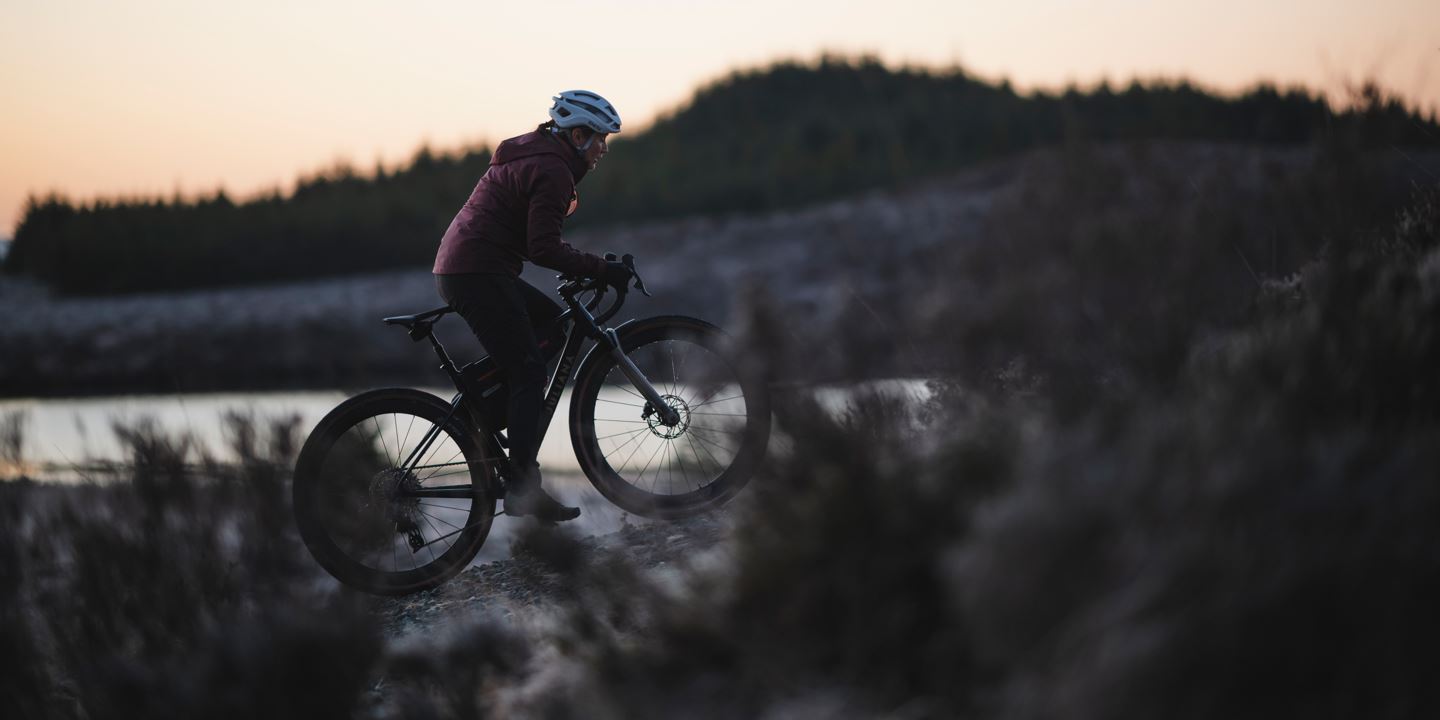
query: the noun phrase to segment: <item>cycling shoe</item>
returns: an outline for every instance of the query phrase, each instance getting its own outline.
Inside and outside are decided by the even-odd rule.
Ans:
[[[538,484],[512,489],[506,493],[504,504],[506,514],[514,516],[532,515],[543,521],[552,522],[561,522],[576,519],[580,514],[580,508],[564,505],[544,491]]]

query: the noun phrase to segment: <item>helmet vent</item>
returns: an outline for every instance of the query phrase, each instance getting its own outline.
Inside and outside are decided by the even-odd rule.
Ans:
[[[550,116],[560,128],[567,128],[583,126],[600,133],[616,133],[620,131],[621,121],[618,113],[610,103],[598,94],[583,90],[564,91],[554,98],[554,104],[550,110]]]

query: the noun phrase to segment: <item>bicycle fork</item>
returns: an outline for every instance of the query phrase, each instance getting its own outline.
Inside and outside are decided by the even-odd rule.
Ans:
[[[651,383],[625,353],[614,329],[606,329],[603,334],[610,347],[611,354],[624,375],[628,378],[634,387],[639,390],[649,405],[659,416],[662,422],[669,427],[680,423],[680,414],[666,402]]]

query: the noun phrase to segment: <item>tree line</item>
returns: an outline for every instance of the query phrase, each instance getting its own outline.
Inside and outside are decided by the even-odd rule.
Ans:
[[[1287,145],[1342,144],[1352,148],[1440,147],[1440,123],[1371,85],[1358,90],[1344,109],[1309,91],[1260,85],[1239,96],[1221,96],[1182,80],[1021,94],[1006,82],[987,82],[958,69],[892,68],[870,58],[825,57],[814,63],[786,62],[733,74],[700,88],[687,103],[642,132],[618,135],[602,168],[581,185],[581,210],[572,219],[571,228],[693,215],[767,211],[898,185],[1006,155],[1055,144],[1168,139]],[[482,146],[443,152],[423,148],[403,167],[362,172],[343,164],[303,177],[289,196],[275,192],[238,202],[222,191],[203,197],[76,201],[57,195],[29,198],[3,269],[35,278],[64,293],[97,294],[278,281],[429,264],[443,231],[489,163],[490,148]]]

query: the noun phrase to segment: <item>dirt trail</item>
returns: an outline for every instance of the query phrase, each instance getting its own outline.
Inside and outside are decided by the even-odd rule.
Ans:
[[[531,553],[518,549],[507,558],[488,563],[474,565],[438,588],[400,598],[378,599],[375,605],[387,635],[393,638],[427,632],[477,613],[505,619],[552,604],[562,595],[564,578],[548,563]],[[723,510],[676,522],[626,521],[618,532],[582,537],[563,526],[543,531],[557,533],[561,542],[568,538],[577,544],[579,562],[586,562],[605,553],[617,552],[636,567],[658,573],[683,568],[697,558],[721,547],[730,532],[732,514]],[[498,522],[526,523],[502,517]]]

